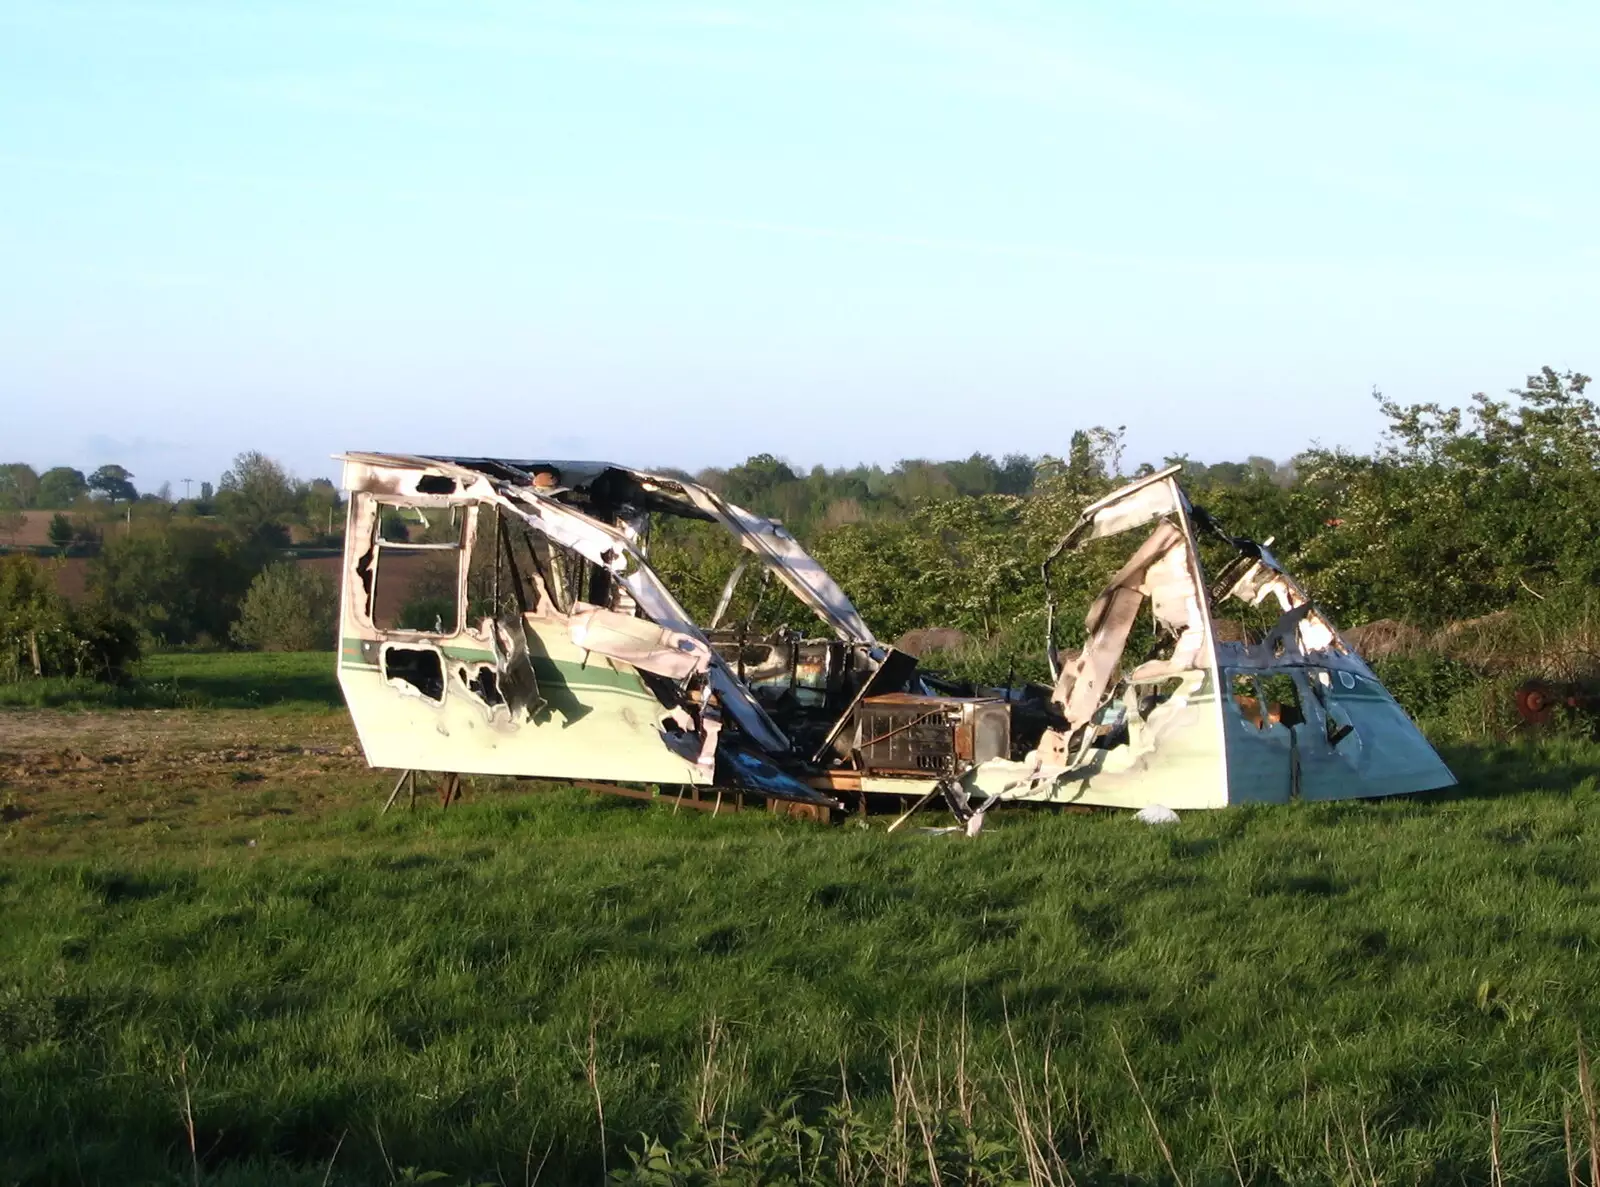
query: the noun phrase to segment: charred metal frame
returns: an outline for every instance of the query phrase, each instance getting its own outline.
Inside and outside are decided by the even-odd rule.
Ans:
[[[890,794],[922,800],[939,793],[963,815],[1007,799],[1123,806],[1215,807],[1235,802],[1389,794],[1448,785],[1454,779],[1367,667],[1265,547],[1229,536],[1183,494],[1176,466],[1142,478],[1090,506],[1043,563],[1051,687],[954,690],[875,637],[842,589],[778,522],[748,512],[698,483],[606,463],[353,453],[343,456],[350,506],[343,585],[340,678],[368,759],[374,766],[732,790],[828,808],[842,807],[839,795]],[[665,514],[722,526],[748,554],[729,577],[709,626],[696,624],[648,562],[649,520]],[[1065,552],[1147,526],[1151,531],[1088,609],[1084,647],[1075,656],[1058,653],[1051,570]],[[381,626],[376,616],[385,552],[455,554],[456,622]],[[750,564],[791,591],[828,628],[831,638],[750,638],[747,628],[721,625]],[[1213,612],[1225,600],[1279,603],[1279,621],[1258,644],[1219,642]],[[381,515],[390,507],[450,513],[460,536],[449,542],[385,541]],[[468,570],[481,538],[494,550],[492,613],[469,621]],[[1171,649],[1131,666],[1123,658],[1133,623],[1147,608]],[[1238,554],[1209,589],[1197,546],[1201,531],[1228,542]],[[1294,694],[1270,702],[1263,683]]]

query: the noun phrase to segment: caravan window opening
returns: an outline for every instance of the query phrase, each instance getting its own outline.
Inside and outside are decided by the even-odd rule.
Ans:
[[[373,582],[367,611],[373,626],[381,630],[440,636],[455,634],[463,624],[460,588],[469,507],[459,505],[427,508],[380,502],[377,509],[372,547]]]

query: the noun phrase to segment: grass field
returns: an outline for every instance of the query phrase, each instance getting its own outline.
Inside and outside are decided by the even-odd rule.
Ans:
[[[1453,797],[1197,813],[1161,830],[1122,816],[1000,812],[973,842],[742,815],[714,818],[527,783],[478,781],[460,806],[376,814],[390,780],[363,767],[341,714],[314,711],[316,666],[287,656],[275,714],[213,710],[0,713],[0,1183],[202,1183],[527,1182],[1106,1183],[1567,1182],[1570,1156],[1587,1183],[1595,1120],[1579,1083],[1579,1032],[1600,1033],[1600,856],[1592,845],[1600,746],[1574,741],[1449,751],[1466,786]],[[240,693],[222,665],[205,695],[223,706]],[[169,674],[202,685],[205,657],[177,657]]]
[[[91,709],[128,708],[257,709],[294,712],[327,712],[342,707],[333,653],[156,653],[141,660],[133,683],[123,688],[84,679],[56,678],[0,685],[0,708],[58,708]]]

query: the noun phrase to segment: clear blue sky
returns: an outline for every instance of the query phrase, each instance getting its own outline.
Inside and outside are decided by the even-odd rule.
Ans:
[[[1311,441],[1367,447],[1380,428],[1368,391],[1451,402],[1514,385],[1538,365],[1600,369],[1599,5],[1428,0],[937,4],[330,3],[0,0],[0,461],[128,465],[140,484],[215,477],[238,449],[264,448],[305,476],[334,472],[327,454],[348,447],[611,458],[694,467],[770,450],[802,464],[1065,450],[1074,426],[1127,424],[1130,458],[1288,456]]]

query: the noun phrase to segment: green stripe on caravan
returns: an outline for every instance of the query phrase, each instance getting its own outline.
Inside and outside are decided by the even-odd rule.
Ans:
[[[563,684],[572,689],[603,689],[655,700],[635,673],[615,670],[602,661],[583,662],[532,656],[536,679],[545,684]],[[361,639],[348,638],[343,641],[340,661],[342,667],[377,672],[378,665],[363,658]],[[447,660],[470,663],[493,663],[493,653],[479,649],[445,645],[439,649]]]
[[[652,700],[656,699],[646,689],[641,679],[633,672],[618,671],[600,663],[592,662],[587,665],[568,660],[554,660],[547,657],[532,657],[536,678],[545,683],[562,683],[573,689],[591,688],[611,690],[643,697]]]
[[[446,658],[466,662],[494,663],[494,657],[492,653],[481,649],[444,645],[440,649]]]

